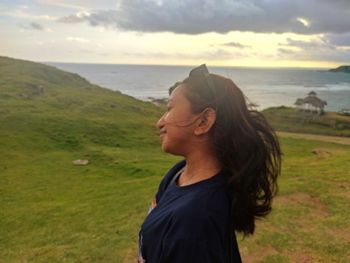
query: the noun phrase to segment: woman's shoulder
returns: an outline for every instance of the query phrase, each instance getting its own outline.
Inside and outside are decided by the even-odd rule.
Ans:
[[[163,194],[168,187],[171,182],[173,178],[179,170],[185,166],[187,160],[183,159],[174,164],[166,173],[163,177],[159,185],[158,190],[156,194],[156,202],[158,203],[160,200]]]

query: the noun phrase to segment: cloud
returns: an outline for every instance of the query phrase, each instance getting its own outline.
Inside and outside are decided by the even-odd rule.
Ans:
[[[39,24],[35,22],[31,22],[33,23],[30,23],[30,27],[33,29],[38,30],[44,30],[44,27]]]
[[[89,19],[89,18],[91,14],[89,12],[85,11],[80,11],[76,13],[76,14],[63,17],[57,19],[57,21],[65,23],[79,23]]]
[[[286,38],[286,43],[279,43],[280,46],[289,47],[295,47],[304,50],[323,50],[336,49],[336,46],[335,46],[327,41],[327,40],[323,38],[319,38],[318,40],[307,41],[299,40],[295,40],[290,38]]]
[[[277,51],[280,55],[290,55],[295,54],[295,51],[290,49],[280,48],[278,48]]]
[[[195,53],[176,52],[172,53],[156,52],[122,52],[123,56],[131,57],[154,58],[154,57],[168,59],[174,59],[174,58],[178,59],[180,58],[186,60],[194,60],[192,59],[204,61],[209,60],[230,60],[245,57],[248,55],[238,52],[231,52],[220,48],[218,49],[213,49],[208,51],[204,51]]]
[[[67,37],[66,40],[72,42],[85,43],[89,43],[90,41],[90,40],[78,37]]]
[[[310,22],[306,19],[301,17],[299,17],[295,19],[300,22],[303,26],[308,27],[310,26]]]
[[[86,44],[83,46],[89,46],[91,48],[96,48],[100,49],[104,47],[105,46],[101,43],[95,42],[97,41],[92,41],[88,39],[80,37],[75,37],[69,36],[71,37],[67,37],[64,39],[70,42],[74,42],[77,43]]]
[[[120,2],[117,0],[98,0],[100,1],[92,0],[73,0],[75,1],[69,0],[36,0],[34,1],[38,3],[42,6],[51,6],[55,8],[63,9],[70,10],[68,9],[75,10],[83,10],[98,9],[109,8],[113,8],[116,6],[116,2]]]
[[[248,45],[244,45],[237,42],[228,42],[221,45],[229,47],[234,47],[240,49],[248,48],[252,47]]]
[[[39,14],[31,14],[29,11],[29,7],[25,8],[22,6],[16,9],[6,8],[8,9],[2,9],[0,5],[0,16],[10,17],[18,19],[38,20],[45,21],[58,21],[56,20],[60,18],[59,17],[43,14],[37,15]]]
[[[305,54],[301,56],[308,60],[323,61],[330,61],[339,62],[344,64],[348,64],[350,60],[350,49],[341,49],[339,50],[332,50],[326,51],[321,53],[316,51],[308,52],[308,54]]]
[[[329,34],[325,36],[325,40],[326,38],[328,42],[334,44],[332,45],[341,46],[349,46],[350,48],[350,33],[346,34]]]
[[[21,25],[21,28],[29,30],[35,30],[42,31],[46,29],[41,25],[40,24],[35,22],[32,22],[28,25]]]
[[[46,5],[51,5],[53,6],[66,8],[71,9],[84,9],[84,6],[82,5],[76,4],[72,4],[71,1],[53,0],[37,0],[38,3]]]
[[[188,34],[198,34],[210,32],[226,33],[232,31],[247,31],[263,33],[275,33],[292,32],[302,34],[335,33],[343,33],[350,32],[350,0],[310,0],[306,1],[302,0],[221,0],[214,1],[208,0],[179,0],[175,1],[149,0],[119,0],[117,9],[95,11],[88,15],[73,14],[59,19],[58,21],[66,23],[77,23],[86,21],[93,26],[114,27],[125,30],[144,32],[170,32]]]
[[[345,48],[337,46],[330,42],[327,38],[323,37],[315,40],[309,41],[305,41],[288,38],[285,43],[280,43],[281,48],[277,48],[276,56],[280,58],[298,60],[303,60],[326,61],[330,61],[342,63],[347,63],[350,59],[350,48]]]

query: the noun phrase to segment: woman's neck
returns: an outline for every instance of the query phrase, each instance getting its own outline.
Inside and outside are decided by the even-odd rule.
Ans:
[[[179,186],[183,186],[195,183],[209,178],[213,176],[219,172],[222,168],[222,166],[215,156],[215,155],[208,151],[195,151],[185,157],[186,163],[183,172],[179,178],[178,182]]]

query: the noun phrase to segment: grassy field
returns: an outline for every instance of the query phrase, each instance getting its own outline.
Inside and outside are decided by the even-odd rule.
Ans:
[[[77,75],[68,73],[43,65],[0,57],[0,262],[134,262],[137,250],[137,235],[162,176],[180,158],[161,153],[154,124],[162,113],[161,109],[150,103],[139,101],[131,97],[93,85]],[[293,138],[280,134],[284,154],[282,175],[279,181],[280,190],[274,204],[273,214],[258,223],[255,235],[244,239],[238,235],[242,256],[245,262],[350,262],[350,196],[350,146],[316,139]],[[77,159],[87,159],[91,162],[86,166],[73,166],[72,161]]]

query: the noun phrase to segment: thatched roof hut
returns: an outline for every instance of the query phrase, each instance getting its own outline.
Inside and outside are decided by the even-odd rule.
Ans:
[[[300,108],[304,108],[305,109],[310,110],[314,109],[320,113],[322,113],[325,106],[326,104],[327,106],[327,102],[318,98],[316,92],[312,91],[310,92],[309,92],[307,97],[302,99],[303,98],[298,98],[294,104],[295,105]]]
[[[317,108],[323,109],[326,104],[327,106],[327,102],[322,100],[315,96],[307,96],[304,100],[303,98],[304,104],[309,104]]]

